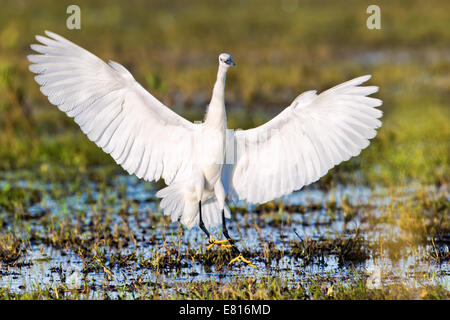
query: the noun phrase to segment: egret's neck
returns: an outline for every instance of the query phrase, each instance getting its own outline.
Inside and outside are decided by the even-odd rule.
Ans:
[[[205,124],[218,127],[221,126],[226,126],[226,122],[225,99],[224,97],[225,93],[225,89],[226,73],[228,68],[220,64],[217,75],[217,79],[214,86],[213,91],[212,97],[208,108],[205,120]]]

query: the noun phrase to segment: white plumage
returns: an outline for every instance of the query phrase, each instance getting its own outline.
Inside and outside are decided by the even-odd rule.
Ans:
[[[229,67],[235,65],[229,54],[219,55],[219,68],[207,114],[203,123],[195,124],[181,117],[164,105],[137,83],[128,70],[118,63],[111,61],[107,64],[89,52],[55,33],[46,31],[47,37],[35,36],[41,44],[30,47],[39,54],[28,56],[31,71],[37,74],[35,79],[50,102],[75,120],[85,134],[108,154],[129,173],[148,181],[163,179],[168,186],[156,194],[162,198],[160,205],[166,215],[171,215],[173,221],[180,221],[189,228],[199,223],[199,201],[201,201],[203,221],[207,229],[222,224],[222,209],[229,219],[230,213],[225,203],[226,195],[232,201],[243,200],[253,203],[262,203],[289,193],[317,180],[337,164],[359,154],[376,134],[375,129],[381,126],[382,112],[375,108],[382,104],[381,100],[367,96],[378,91],[378,86],[359,86],[371,78],[367,75],[345,82],[317,95],[315,91],[309,91],[300,95],[280,114],[265,124],[250,130],[227,130],[224,94],[226,74]]]
[[[228,193],[233,200],[245,200],[252,203],[262,203],[284,195],[316,181],[336,165],[358,154],[369,145],[369,140],[375,137],[376,133],[375,129],[381,126],[379,119],[383,113],[374,107],[381,106],[381,100],[365,96],[378,91],[378,86],[357,87],[362,83],[368,80],[371,76],[363,76],[334,87],[318,95],[313,91],[306,92],[297,97],[292,104],[277,116],[262,126],[250,130],[229,132],[229,146],[237,146],[234,152],[236,156],[235,164],[227,167],[222,178]]]

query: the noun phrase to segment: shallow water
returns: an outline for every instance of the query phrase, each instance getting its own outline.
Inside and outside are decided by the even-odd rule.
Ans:
[[[3,265],[0,274],[0,287],[9,288],[14,292],[30,291],[39,287],[52,287],[64,282],[81,288],[83,280],[91,286],[90,298],[101,298],[98,288],[107,281],[110,288],[109,297],[115,298],[122,294],[129,298],[134,298],[133,292],[120,293],[118,289],[140,277],[145,282],[168,285],[167,296],[174,290],[183,291],[183,282],[214,280],[224,282],[239,276],[249,276],[253,278],[278,277],[298,282],[311,278],[325,278],[343,283],[351,282],[354,278],[355,271],[364,274],[374,287],[389,283],[399,282],[413,286],[431,284],[440,284],[450,290],[450,265],[448,261],[438,263],[426,258],[430,248],[420,246],[395,261],[385,257],[371,255],[366,259],[355,262],[341,261],[336,254],[330,253],[306,261],[288,254],[293,241],[306,240],[337,239],[343,235],[350,236],[358,230],[359,234],[371,244],[380,237],[387,237],[398,232],[392,225],[371,225],[367,216],[383,217],[385,207],[393,202],[409,201],[416,190],[425,188],[412,184],[402,190],[396,189],[395,197],[388,189],[351,185],[341,186],[325,191],[313,187],[293,193],[279,200],[287,208],[306,208],[305,212],[286,212],[282,210],[274,213],[254,212],[258,207],[239,203],[233,218],[228,224],[231,236],[242,239],[237,246],[257,254],[253,261],[257,269],[242,265],[219,269],[206,265],[195,259],[182,258],[180,268],[164,268],[157,270],[141,267],[134,262],[125,267],[111,266],[112,276],[106,279],[104,271],[90,270],[73,248],[59,249],[51,245],[32,241],[19,266]],[[120,249],[105,249],[106,255],[119,250],[122,255],[134,252],[137,257],[150,258],[163,247],[164,241],[183,252],[194,249],[206,250],[207,240],[200,229],[185,230],[182,234],[177,223],[157,223],[162,218],[154,194],[156,189],[153,184],[140,182],[134,176],[120,176],[114,179],[113,185],[101,190],[95,182],[89,182],[83,188],[84,192],[53,200],[50,191],[56,188],[68,188],[64,184],[52,183],[43,184],[38,181],[15,181],[15,186],[43,191],[40,202],[26,209],[32,218],[44,214],[50,217],[75,219],[77,214],[83,211],[82,223],[89,225],[95,217],[93,211],[99,203],[103,203],[103,208],[111,218],[112,228],[125,220],[137,240]],[[343,200],[360,209],[348,222],[341,209],[328,210],[327,205],[334,201],[339,209]],[[263,257],[264,246],[271,242],[276,248],[285,251],[281,258],[265,261]],[[128,208],[129,214],[117,214],[123,206],[123,200],[134,204]],[[35,218],[28,225],[30,229],[45,231]],[[19,232],[10,222],[3,231],[12,230]],[[7,221],[8,212],[1,208],[0,215]],[[446,193],[429,186],[425,191]],[[4,188],[7,182],[0,180],[0,188]],[[219,230],[213,230],[219,238]],[[423,274],[434,275],[424,278]]]

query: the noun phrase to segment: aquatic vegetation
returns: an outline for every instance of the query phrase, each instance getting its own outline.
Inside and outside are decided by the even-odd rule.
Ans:
[[[229,249],[206,250],[203,232],[195,229],[186,232],[156,211],[154,201],[145,197],[152,184],[141,184],[133,177],[119,176],[106,183],[92,183],[79,186],[76,194],[69,196],[62,194],[50,199],[54,184],[35,186],[42,194],[40,204],[46,213],[31,219],[22,219],[3,211],[0,216],[10,231],[2,233],[0,255],[3,270],[0,281],[0,288],[12,281],[13,285],[1,290],[4,298],[106,298],[172,298],[189,299],[228,298],[325,299],[368,298],[372,299],[417,298],[444,298],[449,294],[446,282],[448,271],[448,235],[431,238],[424,237],[428,230],[422,223],[420,217],[401,218],[404,208],[409,208],[412,198],[418,207],[425,206],[437,216],[443,212],[439,190],[428,190],[429,197],[424,197],[421,191],[417,196],[398,201],[392,212],[386,209],[386,194],[373,195],[365,199],[352,190],[341,187],[323,191],[311,188],[294,194],[284,201],[265,205],[265,210],[248,208],[242,213],[238,208],[230,225],[230,234],[240,240],[237,245],[259,268],[251,271],[228,264],[232,255]],[[365,286],[370,266],[383,265],[381,286],[377,289]],[[79,268],[80,290],[68,289],[67,279],[73,274],[73,268]],[[49,270],[50,278],[43,278],[34,274],[34,268]],[[346,218],[347,206],[359,208],[350,218]],[[414,279],[415,286],[405,286],[407,279]],[[28,285],[29,281],[37,281],[39,288]],[[37,208],[35,204],[27,207],[32,212]],[[324,214],[332,208],[334,215]],[[392,236],[391,230],[395,230],[397,236]],[[269,223],[273,220],[286,222]],[[346,284],[342,286],[342,276]]]
[[[10,212],[18,212],[23,211],[23,209],[36,203],[41,200],[41,195],[40,191],[31,189],[11,187],[9,185],[5,185],[0,191],[0,207],[9,211]]]

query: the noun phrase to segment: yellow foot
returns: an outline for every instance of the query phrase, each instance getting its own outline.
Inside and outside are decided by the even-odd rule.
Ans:
[[[241,255],[243,254],[239,254],[236,258],[232,259],[229,263],[229,265],[235,262],[241,262],[246,263],[248,266],[256,268],[258,267],[250,262],[252,261],[246,259]]]
[[[232,247],[232,244],[230,244],[228,239],[222,240],[215,240],[211,235],[209,241],[210,245],[207,248],[207,250],[209,250],[215,245],[220,245],[222,247],[227,247],[225,248]]]

